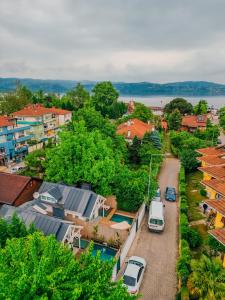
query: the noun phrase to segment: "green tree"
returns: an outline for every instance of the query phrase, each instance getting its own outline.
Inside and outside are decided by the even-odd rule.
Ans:
[[[208,104],[206,100],[200,100],[196,106],[194,106],[194,113],[197,115],[207,114],[208,108]]]
[[[25,87],[24,86],[18,85],[16,91],[5,94],[1,96],[0,101],[0,113],[5,115],[9,115],[12,113],[21,109],[28,104],[32,102],[32,95],[30,91]]]
[[[131,297],[122,285],[122,281],[116,282],[111,281],[112,270],[114,262],[101,262],[99,254],[95,257],[91,255],[91,250],[82,254],[79,260],[76,259],[71,251],[65,246],[57,242],[53,236],[45,237],[40,233],[37,232],[25,238],[13,239],[8,241],[6,247],[0,250],[0,299],[90,299],[100,299],[117,300],[136,299]]]
[[[199,299],[206,300],[221,300],[225,299],[225,269],[223,268],[221,260],[219,258],[215,259],[211,259],[203,255],[199,260],[192,260],[191,265],[192,272],[188,280],[188,287],[191,294]]]
[[[120,166],[120,162],[122,158],[120,153],[113,151],[113,144],[111,138],[103,136],[99,130],[88,131],[83,121],[73,124],[73,131],[65,130],[60,133],[60,143],[55,148],[47,150],[46,160],[44,164],[46,168],[46,179],[54,182],[63,181],[68,184],[82,183],[85,182],[91,183],[97,192],[103,195],[107,195],[111,193],[111,189],[110,186],[117,171]]]
[[[89,92],[85,89],[81,83],[78,83],[75,88],[67,92],[65,99],[73,105],[74,110],[77,110],[85,106],[84,105],[84,104],[89,101],[90,97]]]
[[[175,109],[168,117],[168,125],[170,130],[179,130],[181,126],[182,118],[180,111],[177,109]]]
[[[146,196],[148,179],[148,173],[144,169],[140,169],[135,171],[127,169],[129,168],[124,165],[118,172],[115,178],[114,187],[113,191],[117,198],[118,205],[119,209],[124,209],[122,210],[134,212],[138,210],[138,209],[144,201]]]
[[[182,115],[187,114],[191,114],[193,110],[193,108],[192,104],[188,102],[188,101],[182,98],[176,98],[172,100],[172,101],[165,105],[164,110],[165,113],[168,114],[172,113],[175,109],[179,110]]]
[[[153,114],[150,108],[146,107],[144,104],[140,103],[135,103],[135,107],[134,111],[132,115],[132,118],[136,118],[144,122],[149,122],[147,121],[153,120]]]
[[[140,163],[140,157],[139,153],[141,146],[141,139],[140,141],[136,135],[133,140],[131,145],[129,145],[128,150],[128,154],[129,160],[131,164],[136,164]]]
[[[26,169],[20,173],[27,176],[33,176],[42,178],[45,170],[43,165],[43,161],[44,161],[46,156],[46,152],[45,149],[39,149],[30,153],[26,156],[24,162],[25,160]]]
[[[196,150],[188,149],[182,149],[179,154],[179,157],[181,161],[183,166],[184,166],[186,172],[190,172],[196,170],[199,165],[199,163],[196,158],[198,157],[198,154],[194,151]]]
[[[23,222],[15,215],[13,215],[13,217],[9,220],[7,221],[1,218],[0,221],[0,248],[4,248],[6,244],[7,239],[10,239],[14,237],[18,238],[23,237],[24,237],[29,233],[29,229],[27,230]]]
[[[111,82],[101,82],[96,84],[92,91],[92,96],[91,98],[93,105],[97,111],[99,111],[104,117],[107,116],[111,119],[115,119],[121,117],[126,111],[126,107],[125,103],[121,102],[118,101],[119,94],[117,90],[114,87]]]
[[[219,122],[220,126],[224,129],[222,130],[225,130],[225,106],[223,107],[219,110]]]

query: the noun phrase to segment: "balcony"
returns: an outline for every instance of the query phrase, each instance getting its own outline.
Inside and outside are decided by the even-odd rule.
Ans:
[[[30,130],[32,128],[29,126],[23,126],[21,127],[16,127],[12,129],[7,131],[7,134],[13,133],[11,134],[18,132],[26,130]]]
[[[15,149],[16,154],[19,154],[26,151],[27,153],[28,149],[28,146],[26,145],[22,145],[24,146],[17,146]]]
[[[22,136],[15,140],[16,144],[17,143],[23,142],[29,140],[35,136],[32,134],[31,134],[29,135]]]

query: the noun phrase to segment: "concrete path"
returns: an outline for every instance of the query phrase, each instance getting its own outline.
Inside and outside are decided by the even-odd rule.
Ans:
[[[178,208],[177,203],[172,203],[165,201],[165,223],[166,223],[164,232],[160,234],[149,232],[147,225],[147,213],[146,215],[140,231],[139,232],[129,252],[129,256],[134,255],[140,256],[145,258],[147,262],[147,269],[144,275],[144,279],[140,291],[143,297],[140,299],[151,300],[174,300],[177,288],[176,262],[178,251]],[[178,187],[178,176],[180,164],[178,160],[174,158],[166,158],[162,167],[159,177],[159,182],[163,198],[166,186],[171,186]]]

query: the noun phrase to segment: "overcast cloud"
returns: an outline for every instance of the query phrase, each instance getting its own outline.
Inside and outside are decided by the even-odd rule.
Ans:
[[[189,80],[204,80],[225,83],[225,0],[80,0],[0,0],[0,77],[22,77],[83,80],[106,80],[134,82],[138,81],[165,82]]]

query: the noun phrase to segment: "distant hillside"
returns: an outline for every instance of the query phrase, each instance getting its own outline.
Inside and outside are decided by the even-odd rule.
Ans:
[[[210,82],[198,81],[187,81],[185,82],[179,82],[162,84],[145,82],[135,83],[131,83],[117,82],[113,83],[116,89],[119,91],[121,96],[149,96],[153,95],[176,96],[221,96],[225,95],[225,85]],[[6,92],[14,90],[18,81],[22,84],[26,86],[33,91],[42,90],[45,92],[64,93],[75,86],[78,81],[66,80],[52,80],[30,79],[8,78],[0,78],[0,92]],[[81,81],[86,88],[90,91],[96,83],[91,81]]]

